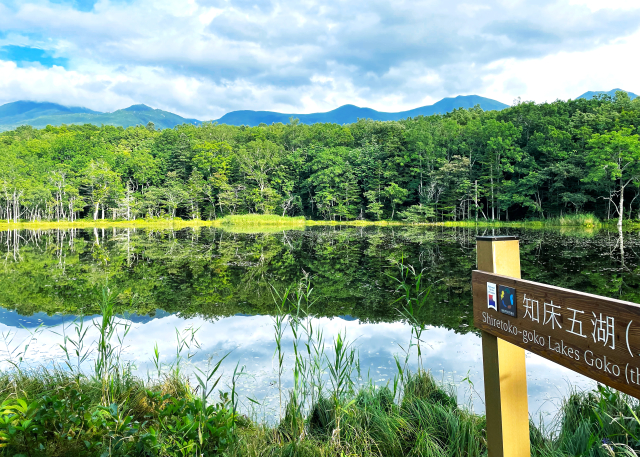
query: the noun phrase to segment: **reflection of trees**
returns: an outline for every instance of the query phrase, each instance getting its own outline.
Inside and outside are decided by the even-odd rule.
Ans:
[[[618,232],[619,236],[618,241],[620,256],[620,262],[623,268],[624,268],[625,264],[624,253],[624,236],[622,228],[622,225],[618,225]]]
[[[393,279],[388,276],[397,274],[391,260],[406,262],[422,270],[433,287],[424,318],[430,324],[467,332],[472,327],[470,272],[475,266],[475,229],[407,227],[322,227],[309,230],[269,234],[236,234],[213,228],[186,229],[181,231],[120,229],[22,232],[16,231],[0,233],[0,241],[7,250],[0,272],[1,304],[25,314],[37,312],[94,313],[94,288],[106,281],[122,292],[122,306],[127,306],[132,295],[137,295],[134,312],[147,314],[159,309],[187,316],[196,315],[212,318],[237,314],[268,314],[274,311],[271,287],[282,289],[300,280],[305,273],[311,274],[316,302],[311,312],[325,316],[350,315],[369,322],[397,320]],[[638,302],[637,258],[632,247],[640,242],[636,237],[626,237],[623,244],[615,244],[620,238],[605,232],[583,236],[553,232],[517,232],[522,234],[521,251],[523,278]]]
[[[15,261],[21,260],[19,251],[20,245],[21,237],[18,230],[10,230],[3,233],[5,239],[5,243],[7,247],[6,251],[5,262],[9,260],[10,256]]]

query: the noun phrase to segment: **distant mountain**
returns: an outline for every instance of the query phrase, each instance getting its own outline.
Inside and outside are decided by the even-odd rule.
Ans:
[[[109,113],[104,113],[78,107],[67,107],[52,103],[42,102],[19,101],[0,106],[0,131],[10,130],[22,125],[30,125],[36,128],[43,128],[48,125],[59,126],[63,124],[79,124],[110,125],[126,127],[138,125],[145,125],[149,122],[153,122],[158,129],[171,128],[184,123],[199,125],[201,121],[194,119],[184,118],[176,114],[139,104]]]
[[[10,130],[22,125],[30,125],[36,128],[43,128],[48,125],[59,126],[63,124],[79,124],[110,125],[128,127],[153,122],[157,128],[170,128],[186,123],[197,125],[202,124],[200,120],[184,118],[178,115],[141,104],[134,105],[111,113],[104,113],[80,107],[68,107],[54,103],[25,101],[18,101],[0,106],[0,131]],[[360,117],[376,120],[396,120],[423,115],[443,114],[458,108],[470,108],[478,104],[484,111],[505,109],[507,105],[494,100],[474,95],[443,99],[435,104],[406,111],[393,113],[381,112],[368,108],[362,108],[352,105],[345,105],[329,112],[308,114],[292,114],[264,111],[235,111],[226,114],[216,121],[221,124],[256,126],[262,123],[270,124],[279,122],[288,123],[291,117],[299,119],[301,123],[308,124],[323,122],[344,124],[356,122]]]
[[[82,113],[95,114],[102,114],[86,108],[78,107],[68,107],[53,103],[45,102],[17,101],[0,106],[0,124],[11,124],[44,116],[61,115]]]
[[[79,124],[110,125],[126,127],[146,124],[152,121],[158,129],[171,128],[185,123],[200,125],[202,121],[182,117],[174,113],[152,108],[143,104],[138,104],[109,113],[100,112],[81,107],[69,107],[54,103],[26,101],[17,101],[0,106],[0,131],[10,130],[22,125],[30,125],[36,128],[43,128],[48,125],[59,126],[63,124]],[[468,95],[442,99],[434,104],[399,112],[381,112],[370,108],[344,105],[331,111],[320,113],[302,114],[244,110],[230,112],[215,121],[221,124],[255,126],[262,124],[288,123],[291,118],[297,118],[303,124],[324,123],[349,124],[363,118],[382,121],[398,120],[413,117],[447,113],[459,108],[471,108],[478,105],[485,111],[501,110],[509,106],[496,100],[474,95]],[[607,92],[601,91],[592,91],[586,92],[576,98],[589,99],[598,94],[607,94],[613,97],[618,88]],[[637,98],[636,94],[628,92],[631,99]]]
[[[586,99],[591,100],[594,96],[602,94],[606,94],[612,97],[614,97],[616,92],[623,90],[621,89],[612,89],[614,90],[606,91],[590,91],[586,92],[578,97],[576,98],[579,99]],[[631,100],[636,99],[637,95],[631,92],[627,92]]]
[[[363,118],[383,121],[398,120],[421,115],[426,116],[437,114],[444,114],[458,108],[470,108],[478,104],[485,111],[504,109],[509,106],[498,101],[475,95],[459,96],[453,98],[446,98],[434,104],[406,111],[392,113],[388,112],[381,112],[368,108],[363,108],[352,105],[344,105],[334,110],[322,113],[302,114],[290,114],[268,111],[252,111],[248,110],[234,111],[226,114],[216,121],[220,124],[256,126],[262,123],[269,124],[281,122],[288,123],[290,118],[297,118],[302,123],[307,124],[320,123],[332,123],[341,124],[357,122],[358,118]]]

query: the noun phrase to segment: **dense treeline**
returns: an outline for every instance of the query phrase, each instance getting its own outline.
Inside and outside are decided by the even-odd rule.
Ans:
[[[208,124],[198,127],[186,124],[172,129],[156,130],[152,124],[129,128],[90,125],[51,127],[39,130],[26,126],[0,134],[0,218],[15,222],[22,220],[73,220],[80,217],[133,219],[143,217],[217,218],[224,215],[246,213],[300,215],[316,219],[400,219],[409,221],[478,219],[501,220],[541,218],[588,211],[606,219],[640,217],[640,99],[631,101],[626,93],[618,91],[617,96],[543,103],[522,102],[502,111],[484,112],[479,108],[457,110],[448,114],[389,122],[362,120],[350,125],[323,124],[305,125],[296,122],[248,127]]]

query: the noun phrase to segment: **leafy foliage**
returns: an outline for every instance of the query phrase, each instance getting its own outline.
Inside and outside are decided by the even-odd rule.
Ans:
[[[360,120],[350,125],[290,123],[242,127],[206,123],[198,126],[186,124],[158,131],[153,125],[124,128],[110,126],[76,125],[35,129],[26,125],[0,134],[0,217],[8,221],[71,220],[78,218],[134,219],[144,217],[209,219],[241,214],[274,214],[340,221],[369,218],[373,220],[401,218],[408,222],[477,220],[512,220],[561,216],[567,213],[591,212],[601,219],[636,217],[640,208],[639,134],[640,102],[619,91],[613,98],[603,94],[590,100],[582,99],[539,104],[521,102],[501,111],[484,112],[478,107],[455,110],[445,115],[419,116],[399,121]]]

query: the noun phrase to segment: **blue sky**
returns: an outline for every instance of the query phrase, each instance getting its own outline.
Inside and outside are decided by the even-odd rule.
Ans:
[[[17,66],[23,67],[32,64],[38,64],[45,67],[51,67],[55,65],[64,67],[68,67],[68,58],[62,57],[57,57],[53,56],[51,51],[28,46],[10,45],[6,45],[1,47],[0,48],[0,58],[1,60],[14,62]]]
[[[477,93],[509,104],[518,97],[539,102],[575,97],[589,90],[609,90],[618,86],[640,94],[637,51],[640,47],[640,2],[621,0],[488,0],[482,1],[442,0],[262,0],[153,0],[0,0],[0,103],[24,99],[55,102],[109,112],[138,102],[198,119],[214,119],[231,110],[248,109],[306,113],[329,110],[346,103],[387,111],[398,111],[432,103],[444,97]]]

